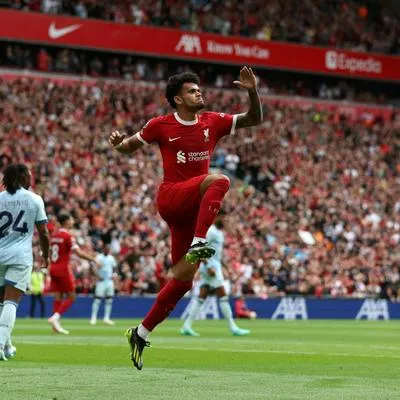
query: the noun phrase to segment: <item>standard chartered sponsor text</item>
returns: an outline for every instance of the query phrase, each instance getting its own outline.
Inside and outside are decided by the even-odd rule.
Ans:
[[[208,151],[198,152],[189,152],[188,155],[188,160],[191,161],[201,161],[209,159],[209,151],[207,150]]]

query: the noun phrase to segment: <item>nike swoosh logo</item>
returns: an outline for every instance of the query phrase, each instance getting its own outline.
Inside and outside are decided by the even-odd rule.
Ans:
[[[179,139],[182,137],[178,137],[174,138],[169,138],[169,142],[171,142]]]
[[[62,28],[56,28],[55,23],[53,21],[49,27],[48,34],[51,39],[57,39],[66,35],[80,28],[82,26],[79,24],[77,24],[69,26]]]

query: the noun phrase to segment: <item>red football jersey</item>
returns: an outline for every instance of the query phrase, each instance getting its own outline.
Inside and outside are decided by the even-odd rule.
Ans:
[[[50,258],[51,262],[50,267],[50,275],[59,277],[60,276],[64,276],[69,274],[69,265],[70,257],[72,250],[78,247],[74,237],[65,229],[61,228],[52,235],[50,243],[51,247],[50,252]]]
[[[164,178],[164,182],[178,182],[187,180],[194,177],[208,173],[211,157],[217,143],[223,136],[234,133],[235,129],[237,116],[222,113],[208,112],[203,112],[193,121],[184,121],[176,113],[151,119],[138,134],[138,138],[145,144],[156,142],[159,146],[163,160]]]

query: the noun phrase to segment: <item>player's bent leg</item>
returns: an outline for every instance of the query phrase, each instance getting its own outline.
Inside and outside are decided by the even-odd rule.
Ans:
[[[205,193],[210,186],[212,184],[216,181],[222,180],[226,180],[229,186],[230,184],[230,179],[227,175],[216,173],[212,173],[214,174],[208,174],[201,183],[200,186],[200,193],[201,197],[203,197]]]
[[[220,174],[209,174],[203,181],[200,186],[200,192],[202,196],[196,226],[194,238],[195,242],[199,238],[205,238],[208,230],[213,223],[221,207],[224,198],[230,187],[230,181],[227,176]]]

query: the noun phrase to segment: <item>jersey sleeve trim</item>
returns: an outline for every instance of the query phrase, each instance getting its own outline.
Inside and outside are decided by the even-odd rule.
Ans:
[[[146,140],[145,141],[141,135],[141,132],[143,131],[138,131],[136,135],[139,141],[143,143],[144,145],[148,145],[149,144]]]
[[[37,221],[36,220],[35,224],[47,224],[48,222],[48,220],[46,219],[43,220]]]
[[[235,133],[236,126],[237,120],[238,115],[236,114],[234,114],[232,120],[232,126],[230,131],[230,135],[234,135]]]

